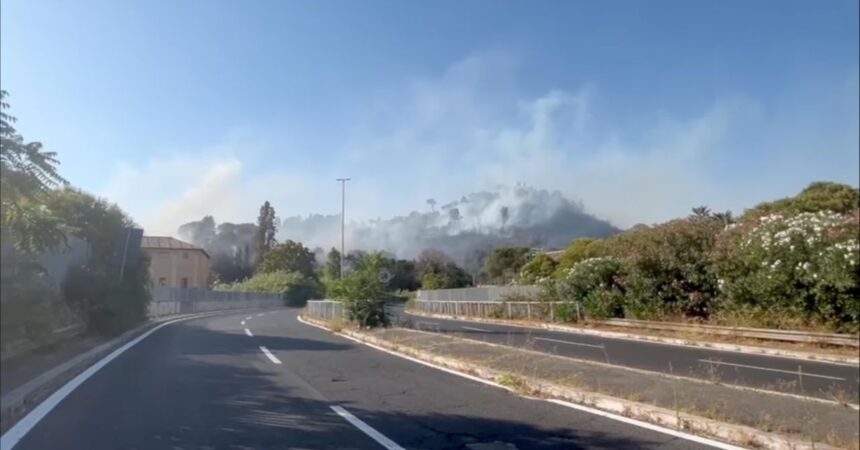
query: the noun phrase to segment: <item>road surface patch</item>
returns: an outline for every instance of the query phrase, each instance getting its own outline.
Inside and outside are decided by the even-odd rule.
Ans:
[[[536,340],[552,342],[571,345],[595,348],[604,349],[604,345],[587,344],[583,343],[576,342],[563,340],[548,338],[535,337],[534,340]]]
[[[283,363],[264,346],[260,346],[261,351],[267,356],[267,358],[275,364],[281,364]]]
[[[330,408],[341,417],[373,439],[385,448],[389,450],[404,450],[403,448],[373,428],[350,413],[340,406],[331,406]]]
[[[842,381],[846,381],[845,378],[826,375],[816,374],[799,371],[793,371],[749,365],[725,362],[707,359],[699,359],[698,361],[709,364],[718,365],[722,365],[766,371],[791,374],[796,374],[800,377],[813,377],[833,380]]]

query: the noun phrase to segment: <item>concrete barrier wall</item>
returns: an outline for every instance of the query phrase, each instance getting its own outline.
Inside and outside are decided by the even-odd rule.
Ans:
[[[328,300],[316,300],[314,301],[308,301],[306,307],[305,314],[309,317],[321,320],[334,320],[343,318],[343,306],[341,302]]]
[[[502,302],[506,297],[515,296],[536,297],[540,292],[540,288],[532,285],[524,285],[522,286],[493,286],[453,289],[425,290],[421,290],[417,292],[417,300],[428,301],[456,301],[479,302]]]
[[[280,294],[268,293],[222,291],[215,291],[204,289],[192,289],[157,287],[151,289],[152,301],[149,305],[149,316],[155,318],[178,314],[185,314],[214,311],[240,309],[257,309],[283,306],[287,303]]]

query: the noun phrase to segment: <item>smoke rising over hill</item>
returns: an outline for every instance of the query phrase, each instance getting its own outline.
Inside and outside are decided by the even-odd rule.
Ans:
[[[453,201],[443,203],[428,198],[425,212],[414,211],[407,215],[361,222],[347,222],[346,237],[346,250],[384,250],[403,258],[413,258],[426,248],[439,249],[470,269],[478,266],[491,248],[505,246],[526,246],[550,249],[561,248],[577,237],[601,237],[617,232],[617,228],[605,221],[588,214],[580,203],[567,199],[558,191],[541,190],[523,186],[517,186],[469,194]],[[319,247],[326,249],[340,246],[340,214],[325,215],[316,214],[308,216],[289,216],[281,220],[277,236],[279,241],[295,240],[312,249]],[[215,253],[229,251],[240,252],[245,243],[237,241],[237,233],[216,233],[213,224],[198,221],[183,225],[179,230],[180,236]],[[289,207],[274,205],[281,214]],[[242,235],[250,241],[252,233],[247,233]],[[239,227],[231,224],[225,230]]]

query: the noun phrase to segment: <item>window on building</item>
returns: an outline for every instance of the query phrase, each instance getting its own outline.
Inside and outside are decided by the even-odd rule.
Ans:
[[[188,279],[186,278],[182,278],[181,281],[181,287],[183,288],[187,288],[188,286]]]
[[[166,283],[166,278],[162,277],[160,277],[158,283],[159,281],[159,286],[163,287],[166,286],[167,282]]]

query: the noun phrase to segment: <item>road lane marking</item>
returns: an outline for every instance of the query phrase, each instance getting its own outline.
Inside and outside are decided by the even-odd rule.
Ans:
[[[779,369],[756,366],[732,363],[703,359],[699,359],[698,361],[710,364],[732,366],[751,369],[775,372],[790,374],[801,376],[820,378],[841,381],[846,381],[845,378],[831,376],[818,374],[808,373],[800,371],[794,371]]]
[[[559,343],[587,347],[603,349],[606,348],[602,345],[598,345],[581,343],[556,339],[546,338],[535,337],[534,340],[539,340]]]
[[[160,324],[120,347],[86,369],[57,390],[8,430],[0,438],[0,450],[10,450],[15,447],[24,436],[28,433],[65,398],[97,372],[117,357],[155,332],[168,325],[183,321],[216,315],[224,311],[199,314],[170,320]]]
[[[245,317],[245,320],[251,320],[252,318],[252,316],[249,316]]]
[[[246,322],[244,319],[242,322],[241,320],[241,325],[243,325],[243,327],[246,323]]]
[[[250,337],[253,337],[253,335],[251,331],[247,328],[244,329],[244,330],[246,334]]]
[[[743,448],[729,444],[664,427],[636,419],[631,418],[590,407],[561,400],[522,396],[526,398],[541,401],[548,401],[566,407],[646,429],[724,450],[744,450]],[[406,360],[454,375],[511,392],[517,392],[512,389],[498,383],[422,360],[406,355],[339,333],[333,333],[341,337]],[[298,316],[298,321],[307,325],[315,327],[327,332],[332,333],[329,329],[307,321]]]
[[[255,315],[258,317],[262,317],[263,315],[263,313],[259,313]]]
[[[331,406],[331,409],[351,424],[360,430],[380,444],[385,448],[389,450],[404,450],[403,448],[373,428],[350,413],[340,406]]]
[[[492,331],[488,330],[474,327],[462,326],[460,327],[467,330],[489,333]]]
[[[267,356],[269,360],[270,360],[275,364],[281,364],[281,361],[275,356],[264,346],[260,346],[261,351]]]

